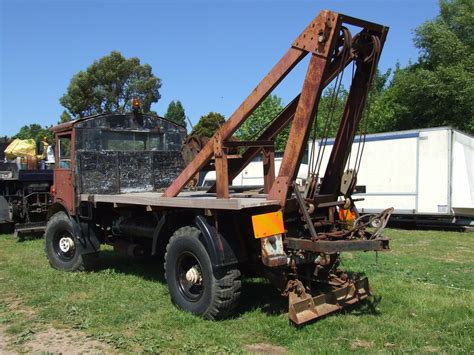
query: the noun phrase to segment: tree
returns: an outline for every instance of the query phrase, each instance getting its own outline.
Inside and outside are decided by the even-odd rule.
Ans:
[[[269,95],[257,108],[242,125],[237,132],[236,135],[240,140],[254,140],[258,138],[260,132],[262,132],[284,108],[281,98],[275,95]],[[285,128],[277,137],[275,140],[275,149],[278,151],[282,151],[286,145],[289,128]]]
[[[347,91],[341,86],[341,90],[337,93],[337,97],[334,97],[336,89],[332,88],[325,90],[320,100],[313,127],[310,132],[310,138],[321,138],[327,129],[327,134],[330,138],[336,134],[339,122],[343,112],[345,101],[347,97]],[[275,95],[270,95],[259,106],[237,131],[237,137],[241,140],[252,140],[258,138],[260,132],[264,130],[277,116],[284,108],[281,98]],[[291,126],[289,123],[288,127],[284,128],[278,135],[275,140],[275,147],[276,151],[284,151],[286,146]],[[331,120],[330,114],[333,110],[334,112]],[[330,121],[326,128],[326,121]]]
[[[373,133],[390,131],[396,129],[393,117],[394,113],[390,105],[386,104],[390,99],[387,88],[390,86],[390,79],[392,71],[391,69],[387,69],[386,73],[382,73],[377,69],[367,101],[362,120],[360,124],[360,130],[367,133]],[[397,63],[397,68],[400,66]]]
[[[20,128],[19,132],[12,138],[25,139],[33,139],[37,142],[43,141],[44,137],[47,137],[49,142],[52,142],[53,135],[52,134],[48,129],[47,127],[42,127],[41,125],[37,124],[29,124],[31,125],[26,125]]]
[[[140,101],[143,112],[148,113],[152,104],[158,101],[160,96],[161,79],[153,75],[151,66],[147,64],[141,65],[139,59],[135,57],[126,59],[118,51],[113,51],[109,54],[92,63],[85,71],[81,71],[72,77],[66,93],[60,98],[60,102],[74,118],[82,117],[100,113],[117,112],[127,111],[131,109],[131,100],[137,97]]]
[[[213,112],[209,112],[207,115],[201,116],[198,122],[194,127],[191,133],[193,135],[203,136],[211,138],[214,134],[225,122],[225,117],[219,113]]]
[[[70,114],[65,110],[64,109],[61,115],[60,114],[60,119],[58,123],[64,123],[69,121],[73,119],[72,118]]]
[[[417,28],[414,42],[420,51],[420,56],[417,62],[409,65],[405,68],[396,68],[392,81],[384,95],[386,110],[392,117],[392,129],[406,129],[450,125],[470,133],[474,133],[474,106],[471,101],[474,96],[474,36],[472,30],[474,26],[474,3],[470,0],[440,0],[440,13],[438,17],[421,25]]]
[[[181,102],[178,100],[176,101],[172,100],[169,105],[166,113],[164,117],[169,120],[173,122],[186,128],[187,127],[186,120],[185,111],[183,107]]]
[[[333,137],[336,135],[343,112],[348,93],[347,92],[342,85],[338,92],[335,88],[327,88],[323,93],[321,97],[312,130],[310,134],[310,139],[318,139],[324,137]],[[315,127],[316,124],[316,131]]]

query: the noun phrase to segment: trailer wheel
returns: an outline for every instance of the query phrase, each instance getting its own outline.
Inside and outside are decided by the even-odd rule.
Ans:
[[[58,212],[51,217],[47,224],[45,234],[45,249],[50,265],[58,270],[71,271],[77,271],[84,270],[84,261],[80,245],[77,238],[78,229],[75,221],[70,219],[64,212]]]
[[[165,260],[165,274],[172,302],[179,308],[211,320],[225,318],[233,312],[239,300],[241,284],[239,270],[234,268],[226,268],[217,270],[213,269],[209,255],[206,249],[199,239],[201,233],[198,228],[187,226],[177,230],[170,239],[166,249]]]

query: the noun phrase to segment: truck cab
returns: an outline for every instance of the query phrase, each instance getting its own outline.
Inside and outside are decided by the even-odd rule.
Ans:
[[[115,194],[127,192],[156,191],[167,186],[179,173],[183,167],[180,151],[181,145],[186,133],[184,128],[157,116],[137,113],[127,114],[106,114],[83,118],[56,126],[51,129],[55,135],[55,155],[57,163],[54,172],[53,198],[57,208],[62,208],[70,214],[74,215],[80,205],[80,195],[89,193],[108,194]]]

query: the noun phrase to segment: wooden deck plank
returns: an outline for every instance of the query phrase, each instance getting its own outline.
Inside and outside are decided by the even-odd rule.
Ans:
[[[217,199],[214,194],[210,194],[199,192],[182,192],[176,197],[163,197],[161,192],[142,192],[118,194],[81,194],[81,201],[89,201],[97,203],[112,203],[118,205],[138,205],[158,207],[198,208],[229,210],[238,210],[255,207],[270,206],[274,205],[278,206],[279,202],[275,200],[267,200],[266,195],[247,197],[234,197],[232,196],[228,199]]]

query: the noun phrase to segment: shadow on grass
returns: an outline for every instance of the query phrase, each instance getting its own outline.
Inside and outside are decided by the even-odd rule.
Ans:
[[[32,232],[31,231],[26,233],[18,232],[12,236],[14,237],[12,238],[16,238],[17,242],[25,242],[40,239],[42,239],[44,235],[44,231],[40,231]]]
[[[91,266],[87,269],[92,272],[99,272],[105,270],[112,270],[117,273],[133,275],[138,276],[146,280],[160,283],[166,285],[166,281],[164,277],[163,258],[141,257],[134,258],[120,255],[112,251],[106,250],[100,252],[97,257],[89,259]],[[282,297],[278,291],[270,284],[261,278],[244,278],[242,284],[242,295],[239,306],[235,315],[237,317],[253,310],[259,309],[268,314],[275,315],[281,314],[287,311],[288,304],[287,298]]]
[[[149,281],[157,281],[161,283],[167,283],[164,277],[163,260],[160,258],[156,257],[130,257],[121,255],[109,250],[105,250],[100,252],[97,256],[92,256],[90,260],[92,265],[88,269],[93,272],[101,271],[111,269],[118,273],[135,275]]]
[[[280,315],[288,312],[288,298],[281,296],[280,292],[268,282],[262,278],[248,278],[244,277],[242,281],[242,296],[238,307],[234,316],[239,317],[247,313],[255,310],[259,310],[268,315]],[[119,255],[112,251],[107,250],[102,252],[95,258],[91,272],[111,269],[118,273],[128,274],[138,276],[146,280],[160,283],[166,285],[166,281],[164,277],[163,258],[139,257],[135,258]],[[381,300],[380,296],[373,296],[352,306],[345,308],[340,312],[344,314],[350,314],[358,316],[369,315],[380,315],[377,306]],[[364,277],[363,272],[357,275]],[[351,272],[347,273],[352,276]]]
[[[244,278],[242,285],[242,295],[239,306],[237,310],[236,316],[239,316],[248,312],[258,309],[269,315],[279,315],[288,311],[288,299],[282,296],[277,289],[264,279],[248,279]]]
[[[382,314],[377,308],[382,299],[382,296],[371,295],[372,296],[364,300],[357,304],[345,308],[340,312],[344,314],[349,314],[357,316],[373,315],[378,316]]]

